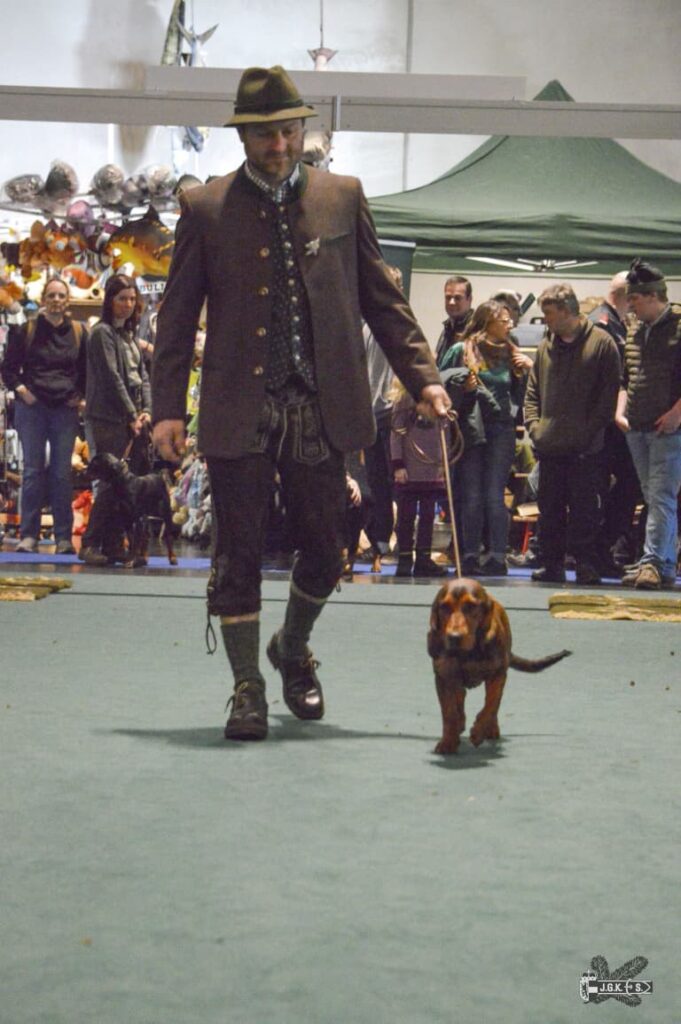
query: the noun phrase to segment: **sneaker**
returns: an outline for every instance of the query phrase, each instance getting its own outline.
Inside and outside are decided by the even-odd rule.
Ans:
[[[560,566],[552,565],[547,565],[534,571],[531,576],[532,581],[541,583],[545,582],[550,583],[564,583],[566,580],[565,570]]]
[[[626,567],[626,568],[621,578],[621,584],[626,587],[629,586],[634,586],[638,577],[640,566],[637,564]]]
[[[38,546],[38,542],[35,538],[27,536],[21,539],[15,550],[18,553],[35,553]]]
[[[483,576],[497,577],[508,576],[508,568],[505,561],[489,558],[482,566],[479,573]]]
[[[248,741],[263,740],[267,735],[268,730],[267,715],[267,705],[263,683],[258,680],[251,681],[247,680],[236,685],[234,693],[228,702],[228,708],[231,703],[231,712],[224,730],[225,739]]]
[[[507,564],[513,567],[529,569],[535,569],[540,566],[540,562],[539,558],[535,552],[529,550],[524,553],[511,553],[506,556]]]
[[[651,563],[644,563],[640,568],[634,586],[636,589],[655,590],[661,589],[662,582],[660,573],[655,565]]]
[[[72,555],[76,553],[74,548],[72,544],[69,540],[61,540],[56,543],[55,553],[58,555]]]

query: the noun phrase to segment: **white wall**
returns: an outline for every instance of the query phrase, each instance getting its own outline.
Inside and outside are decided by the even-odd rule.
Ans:
[[[677,103],[681,92],[681,2],[675,0],[525,0],[516,6],[501,0],[413,0],[413,72],[526,75],[529,99],[552,78],[558,78],[577,101]],[[145,65],[159,63],[172,0],[72,0],[65,6],[53,0],[26,0],[19,7],[3,0],[1,81],[5,84],[124,88],[141,84]],[[282,63],[290,69],[312,69],[307,50],[319,44],[319,2],[312,0],[187,0],[187,10],[194,9],[198,31],[218,22],[219,28],[206,47],[210,65],[220,66]],[[19,173],[45,173],[56,156],[73,163],[85,188],[95,170],[112,157],[130,174],[151,163],[169,163],[170,145],[168,129],[116,129],[113,153],[107,151],[106,129],[102,126],[44,125],[5,122],[0,153],[0,183]],[[340,51],[330,65],[334,70],[399,71],[406,69],[409,0],[325,0],[325,44]],[[332,170],[360,175],[370,196],[402,190],[403,136],[337,134]],[[418,186],[444,172],[477,145],[482,139],[457,136],[410,136],[408,187]],[[188,167],[203,176],[232,168],[241,154],[232,129],[214,130],[202,155]],[[629,142],[627,146],[658,169],[681,181],[681,142]]]

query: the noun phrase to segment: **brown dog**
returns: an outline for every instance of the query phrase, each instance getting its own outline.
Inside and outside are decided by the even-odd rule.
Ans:
[[[452,579],[440,588],[433,603],[428,636],[428,653],[432,659],[443,722],[443,735],[433,752],[441,754],[456,753],[465,724],[464,706],[466,691],[484,682],[486,687],[485,702],[470,732],[471,742],[478,747],[485,739],[496,740],[500,735],[497,716],[509,667],[528,672],[539,672],[570,654],[567,650],[535,660],[523,659],[512,654],[510,624],[503,606],[488,594],[475,579]]]

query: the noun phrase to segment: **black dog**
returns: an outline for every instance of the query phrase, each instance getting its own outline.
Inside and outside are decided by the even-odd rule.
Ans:
[[[139,476],[132,475],[126,462],[108,453],[101,453],[94,456],[87,467],[88,478],[109,484],[116,500],[122,527],[127,536],[130,556],[128,565],[134,567],[147,564],[148,525],[146,521],[149,516],[161,519],[165,526],[164,537],[170,565],[176,565],[177,561],[172,544],[173,523],[170,502],[166,482],[161,474],[155,473]]]

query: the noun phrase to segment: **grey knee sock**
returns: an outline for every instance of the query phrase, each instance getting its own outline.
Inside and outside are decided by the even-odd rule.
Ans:
[[[259,620],[248,620],[231,623],[221,623],[221,631],[226,652],[234,677],[236,684],[246,680],[253,681],[260,681],[265,687],[265,681],[259,670],[259,648],[260,626]]]
[[[281,631],[279,640],[281,653],[286,658],[304,658],[307,652],[307,643],[310,637],[314,623],[323,609],[326,602],[326,598],[316,598],[305,594],[292,583],[286,610],[284,625]]]

